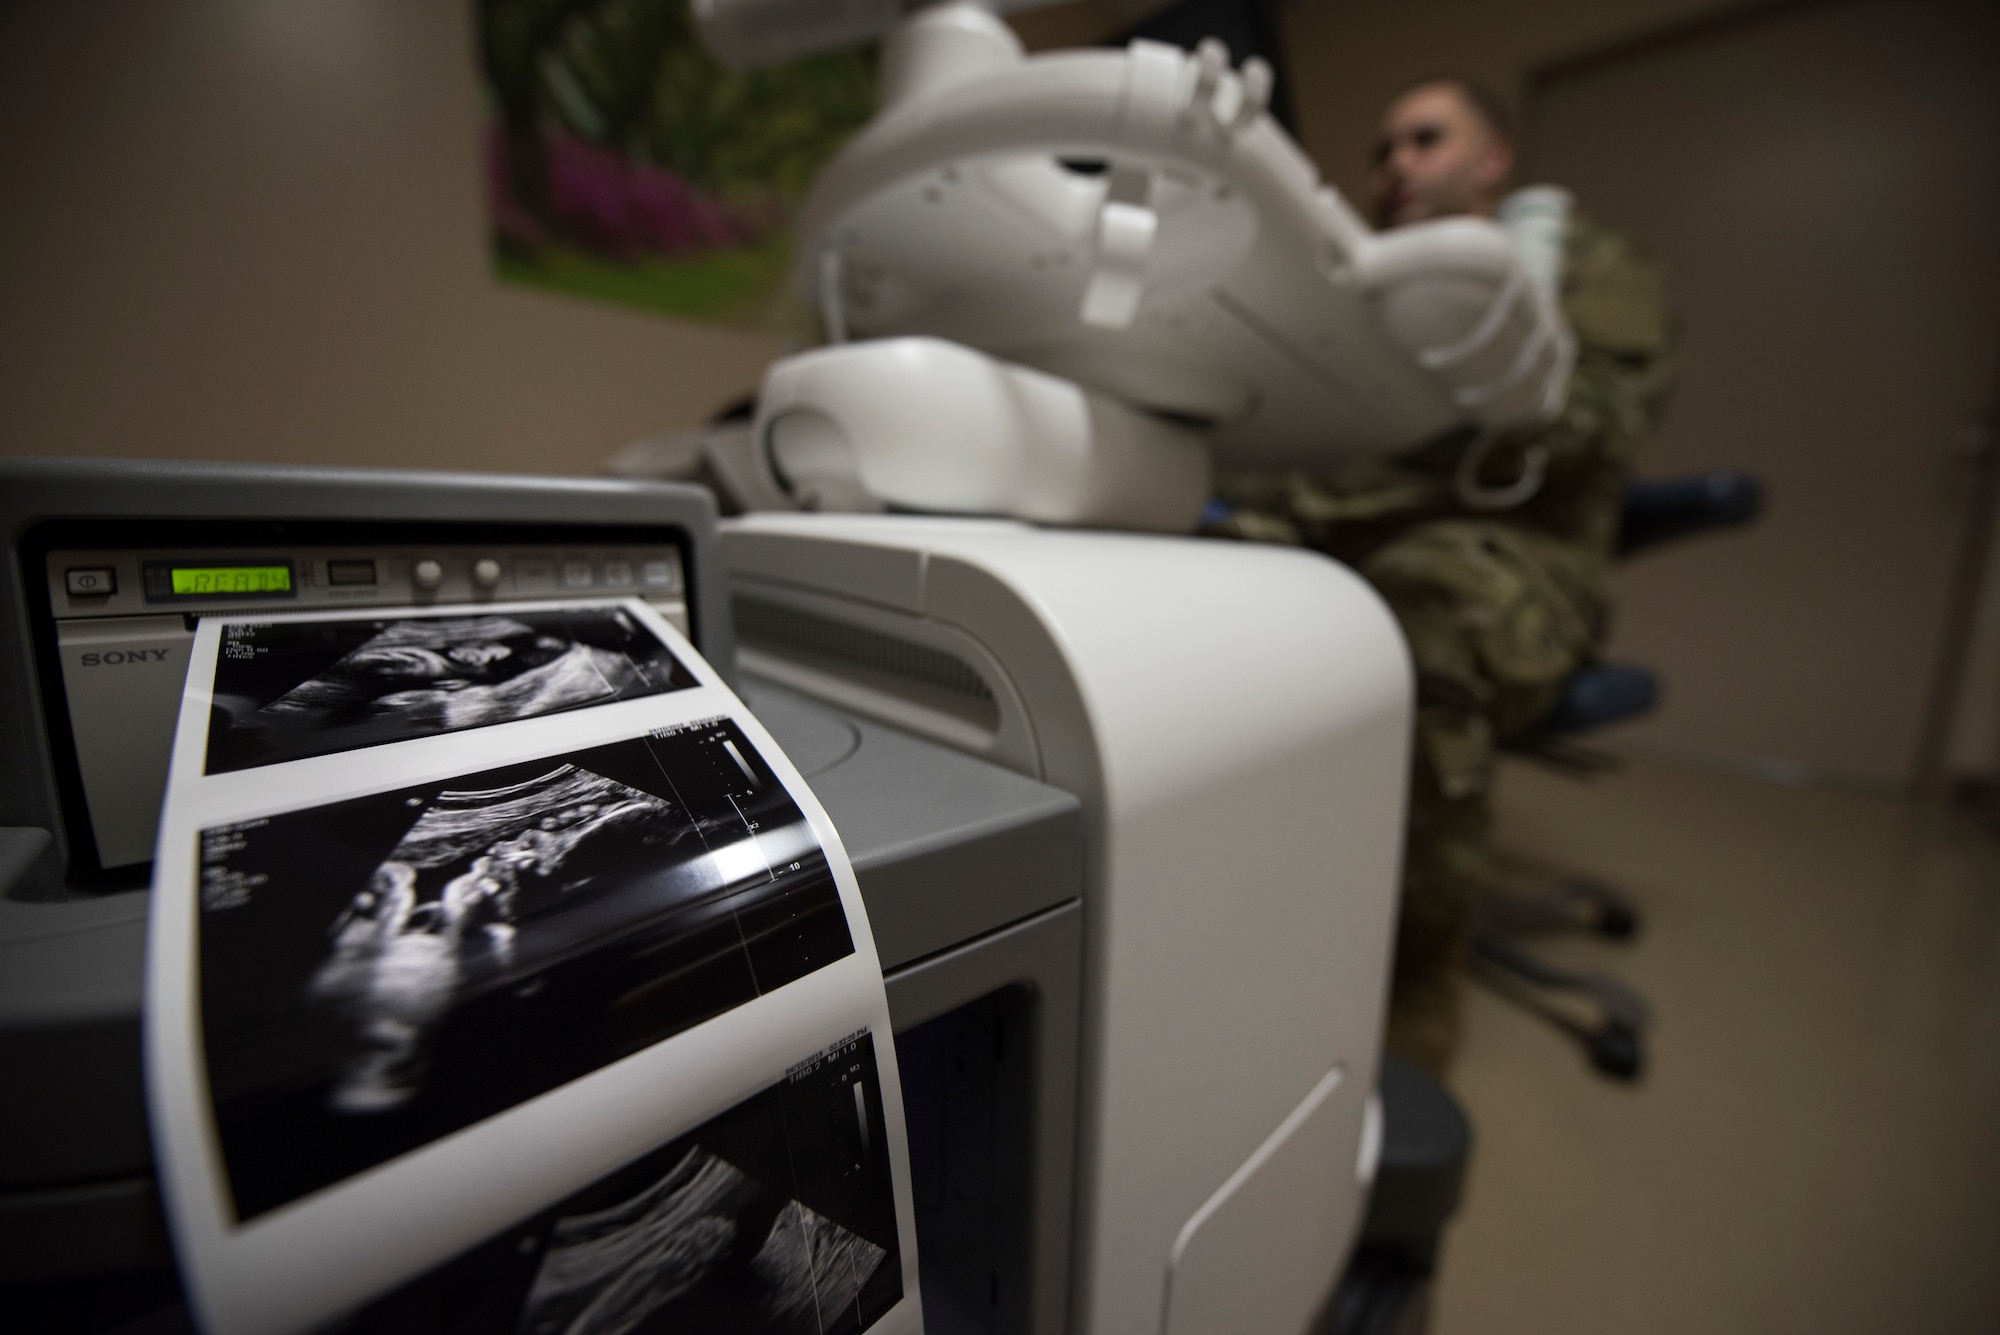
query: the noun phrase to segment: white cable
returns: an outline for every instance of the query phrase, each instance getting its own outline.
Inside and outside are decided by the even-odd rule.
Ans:
[[[1531,280],[1525,268],[1517,265],[1509,269],[1502,287],[1471,331],[1451,342],[1421,349],[1417,353],[1418,360],[1426,369],[1441,372],[1475,355],[1491,343],[1510,316],[1515,305],[1529,296]]]
[[[1545,478],[1548,459],[1548,449],[1539,445],[1530,446],[1524,452],[1521,473],[1514,481],[1502,487],[1487,487],[1478,476],[1492,450],[1500,443],[1498,434],[1483,431],[1465,450],[1455,474],[1454,485],[1458,497],[1468,508],[1483,511],[1506,510],[1524,504],[1538,493]]]

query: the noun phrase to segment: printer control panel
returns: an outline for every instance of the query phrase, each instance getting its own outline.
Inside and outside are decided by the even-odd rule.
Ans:
[[[411,545],[264,549],[57,550],[46,557],[49,604],[57,621],[141,615],[227,613],[345,607],[463,604],[624,594],[643,597],[685,630],[685,581],[680,552],[672,546],[471,545],[437,546]]]

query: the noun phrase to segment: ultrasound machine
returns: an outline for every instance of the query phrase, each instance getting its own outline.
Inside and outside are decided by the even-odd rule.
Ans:
[[[0,1306],[53,1305],[105,1329],[173,1302],[176,1284],[149,1136],[139,1040],[150,860],[192,625],[204,614],[636,594],[686,630],[778,738],[829,811],[855,864],[885,972],[908,1113],[927,1322],[935,1331],[1299,1330],[1326,1296],[1352,1240],[1380,1136],[1370,1111],[1385,984],[1410,701],[1406,660],[1389,616],[1351,574],[1313,556],[1181,539],[1036,530],[1010,521],[782,515],[718,528],[707,493],[671,484],[152,462],[17,460],[1,463],[0,708],[0,1093]]]
[[[771,510],[719,523],[708,491],[665,483],[103,461],[0,463],[0,990],[0,1293],[128,1315],[172,1302],[176,1286],[149,1140],[139,1038],[150,858],[193,625],[204,614],[632,594],[684,628],[785,748],[828,811],[853,860],[884,969],[907,1112],[926,1325],[937,1332],[1299,1332],[1319,1321],[1357,1236],[1385,1143],[1377,1080],[1403,821],[1413,687],[1405,645],[1383,604],[1348,570],[1302,551],[1191,539],[1216,461],[1282,467],[1460,436],[1467,504],[1502,509],[1534,491],[1543,462],[1528,451],[1517,481],[1490,483],[1483,447],[1561,405],[1574,352],[1555,297],[1567,203],[1558,191],[1522,192],[1495,223],[1457,218],[1374,235],[1267,113],[1272,71],[1207,41],[1191,53],[1153,43],[1029,58],[993,12],[1035,0],[694,0],[695,19],[718,57],[745,66],[882,39],[882,111],[822,172],[797,228],[798,285],[817,311],[827,343],[773,363],[748,423],[707,441],[714,474],[743,479]]]

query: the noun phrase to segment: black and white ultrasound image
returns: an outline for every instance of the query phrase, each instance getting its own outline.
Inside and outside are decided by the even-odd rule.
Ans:
[[[864,1031],[714,1119],[349,1315],[329,1330],[457,1335],[509,1330],[525,1335],[622,1335],[626,1332],[714,1332],[718,1335],[847,1335],[868,1329],[902,1297],[900,1259],[882,1101],[872,1038]]]
[[[203,1040],[220,1144],[237,1216],[246,1220],[577,1078],[852,954],[853,942],[830,867],[804,816],[751,743],[728,719],[711,719],[604,746],[202,832],[199,975]]]
[[[694,687],[696,679],[651,630],[622,608],[601,607],[426,618],[230,624],[224,627],[213,692],[205,772],[222,773]]]

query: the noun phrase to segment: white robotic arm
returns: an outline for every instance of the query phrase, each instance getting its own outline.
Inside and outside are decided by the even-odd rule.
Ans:
[[[1073,381],[1107,401],[1202,427],[1219,459],[1238,464],[1305,465],[1340,453],[1397,451],[1466,425],[1490,434],[1543,422],[1562,406],[1572,357],[1546,263],[1551,219],[1559,252],[1561,208],[1543,208],[1512,232],[1544,240],[1529,259],[1508,226],[1460,218],[1373,234],[1266,112],[1271,72],[1256,59],[1232,70],[1219,42],[1190,54],[1157,43],[1029,57],[987,5],[950,0],[898,17],[894,0],[814,1],[819,42],[841,14],[849,35],[894,19],[882,53],[882,112],[822,172],[798,226],[800,277],[833,340],[942,339],[1003,359],[1002,379],[1024,368]],[[799,0],[707,0],[698,8],[714,41],[746,16],[802,12]],[[1200,504],[1176,493],[1169,504],[1128,506],[1118,522],[1165,528],[1189,526]],[[949,507],[1028,515],[1014,499],[1038,488],[1020,479]],[[887,501],[915,503],[893,489],[894,468],[869,469],[869,487]],[[1111,522],[1110,514],[1083,503],[1055,507],[1076,522]],[[886,445],[858,428],[846,434],[864,454]],[[947,420],[929,438],[944,449]],[[876,353],[852,353],[850,370]]]

